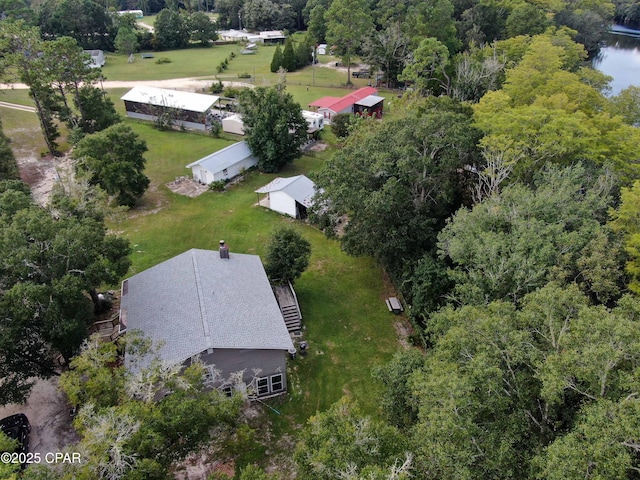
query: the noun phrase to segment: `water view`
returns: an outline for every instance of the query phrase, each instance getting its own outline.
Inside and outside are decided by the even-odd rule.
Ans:
[[[640,86],[640,31],[621,26],[615,25],[612,29],[612,33],[607,35],[606,45],[601,50],[592,60],[592,64],[594,68],[614,78],[611,83],[612,95],[616,95],[622,90],[632,85]]]

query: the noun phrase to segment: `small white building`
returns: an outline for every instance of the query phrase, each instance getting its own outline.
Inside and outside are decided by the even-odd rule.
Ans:
[[[251,152],[247,143],[243,141],[229,146],[200,159],[186,166],[186,168],[191,168],[194,180],[207,185],[215,181],[226,180],[230,179],[240,174],[244,171],[256,165],[258,162],[257,158]]]
[[[229,133],[239,135],[245,135],[244,126],[241,114],[235,114],[222,119],[222,128],[225,133]]]
[[[84,50],[83,52],[89,56],[89,60],[87,61],[87,65],[91,68],[100,68],[104,66],[106,62],[105,56],[103,50]]]
[[[327,52],[328,48],[327,44],[319,44],[317,47],[317,54],[320,55],[327,55]]]
[[[324,118],[323,114],[306,110],[302,110],[302,114],[307,122],[308,126],[308,133],[314,133],[323,129],[324,125]]]
[[[255,191],[258,194],[266,194],[266,198],[258,203],[277,212],[299,219],[304,219],[307,215],[307,210],[313,203],[313,198],[316,192],[316,187],[313,181],[303,175],[286,178],[278,177],[268,184]]]

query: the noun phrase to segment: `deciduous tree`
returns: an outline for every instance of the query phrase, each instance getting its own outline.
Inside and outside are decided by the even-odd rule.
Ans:
[[[136,202],[145,192],[150,182],[143,172],[145,163],[144,154],[147,150],[146,143],[138,137],[129,126],[122,124],[117,124],[102,131],[88,136],[81,140],[74,151],[73,156],[76,160],[75,170],[80,175],[87,175],[90,183],[95,185],[99,185],[108,193],[115,196],[117,201],[121,205],[134,206]]]
[[[300,105],[294,102],[291,95],[274,87],[268,88],[259,87],[253,90],[244,90],[240,95],[240,107],[243,117],[248,144],[252,152],[258,159],[258,169],[267,172],[276,172],[283,166],[301,155],[300,148],[306,140],[307,123],[302,115]]]
[[[351,68],[352,58],[361,47],[367,35],[374,31],[374,27],[370,9],[367,3],[363,0],[347,1],[349,0],[333,0],[325,14],[325,19],[327,27],[326,39],[332,45],[336,46],[336,52],[342,59],[343,63],[347,63],[347,84],[351,84]]]
[[[292,228],[288,227],[279,229],[273,232],[266,254],[265,270],[270,280],[279,284],[293,283],[304,271],[308,266],[311,253],[311,244]]]

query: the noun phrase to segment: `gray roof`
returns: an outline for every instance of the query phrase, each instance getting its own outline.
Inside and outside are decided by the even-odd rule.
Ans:
[[[312,199],[316,192],[316,187],[314,182],[304,175],[300,175],[287,178],[278,177],[268,184],[255,191],[257,193],[269,193],[278,191],[282,191],[291,197],[299,203],[307,207],[311,206],[313,203]]]
[[[128,330],[138,329],[155,342],[161,342],[160,354],[162,359],[171,363],[180,363],[210,348],[290,350],[294,348],[278,305],[259,257],[255,255],[230,253],[230,259],[221,259],[218,251],[192,249],[125,280],[121,302],[121,316]]]
[[[236,163],[249,157],[253,157],[257,164],[257,160],[253,156],[246,141],[242,141],[231,145],[198,160],[186,166],[185,168],[190,168],[196,165],[199,165],[212,173],[216,173],[228,168]]]
[[[384,101],[384,97],[379,96],[375,95],[370,95],[356,102],[355,103],[355,104],[367,107],[371,107],[383,101]]]

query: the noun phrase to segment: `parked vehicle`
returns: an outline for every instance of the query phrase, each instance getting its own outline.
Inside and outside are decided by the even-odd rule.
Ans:
[[[18,446],[15,452],[20,453],[27,453],[29,449],[30,424],[28,419],[25,414],[21,413],[4,418],[0,422],[0,430],[10,438],[18,441]]]

